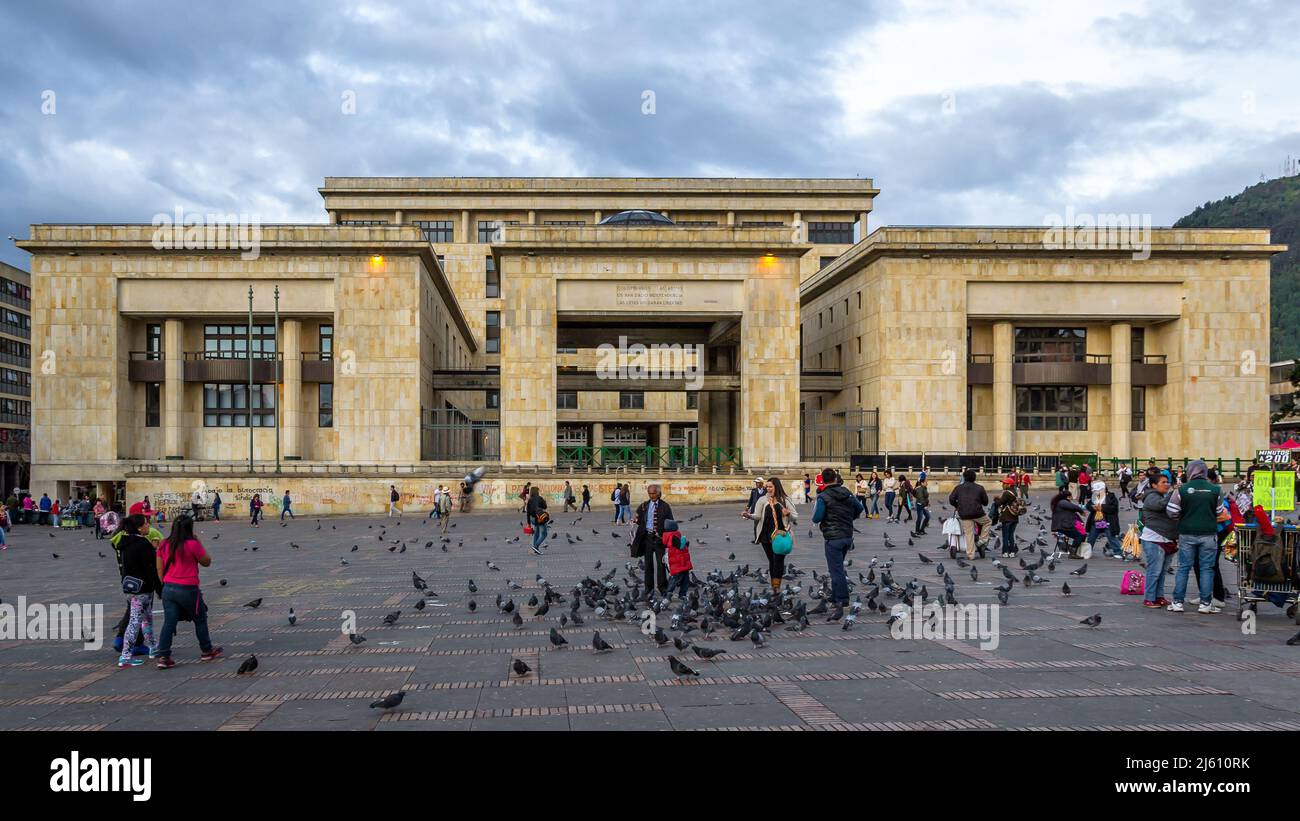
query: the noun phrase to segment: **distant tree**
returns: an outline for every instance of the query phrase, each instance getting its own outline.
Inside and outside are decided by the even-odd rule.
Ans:
[[[1278,411],[1273,414],[1271,421],[1276,423],[1297,414],[1297,407],[1300,402],[1300,360],[1297,360],[1289,377],[1293,390],[1291,394],[1283,399]]]

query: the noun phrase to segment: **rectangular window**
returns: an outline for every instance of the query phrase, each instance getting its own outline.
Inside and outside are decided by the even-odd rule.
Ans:
[[[585,226],[586,222],[583,220],[544,220],[542,225],[553,226]]]
[[[679,226],[694,227],[713,227],[718,225],[717,220],[678,220],[674,222]]]
[[[578,399],[576,391],[561,391],[557,393],[557,401],[556,405],[557,409],[577,410],[578,406]]]
[[[320,383],[318,387],[318,427],[323,428],[333,428],[332,411],[332,405],[333,383]]]
[[[486,405],[487,409],[499,409],[500,405],[500,395],[499,391],[485,391]]]
[[[1014,363],[1062,362],[1085,362],[1086,346],[1086,328],[1016,327],[1014,333]]]
[[[500,298],[500,276],[497,270],[494,257],[488,256],[486,259],[486,283],[485,294],[486,298]]]
[[[500,228],[504,226],[520,224],[517,220],[504,221],[502,220],[493,220],[491,221],[480,221],[477,223],[478,229],[478,239],[479,243],[489,244],[502,241],[502,235]]]
[[[1145,425],[1145,408],[1146,388],[1143,386],[1131,386],[1131,415],[1132,419],[1131,430],[1137,432],[1142,432],[1146,430]]]
[[[808,241],[815,244],[853,244],[853,222],[809,222],[808,227]]]
[[[857,355],[862,356],[862,337],[858,336],[856,339],[856,349]]]
[[[500,312],[494,311],[489,311],[486,315],[486,345],[485,352],[491,354],[500,353]]]
[[[1016,429],[1032,431],[1087,431],[1087,386],[1016,386]]]
[[[213,324],[204,326],[204,359],[247,359],[249,334],[247,325],[219,325]],[[252,330],[252,350],[254,359],[266,359],[273,358],[275,353],[275,330],[273,325],[253,325]]]
[[[860,290],[856,294],[857,307],[860,311],[862,308],[862,295]]]
[[[856,394],[856,405],[860,407],[862,402],[862,390],[860,385],[855,388]]]
[[[323,324],[319,326],[318,335],[318,348],[320,356],[323,361],[332,359],[333,329],[333,324]]]
[[[743,221],[741,225],[742,228],[763,228],[784,227],[785,223],[781,221]]]
[[[148,324],[146,327],[145,351],[151,354],[159,354],[163,351],[162,328],[162,324]],[[152,359],[158,357],[147,357]]]
[[[578,353],[578,348],[570,346],[557,346],[556,353],[561,354],[573,355]]]
[[[619,393],[619,407],[624,410],[633,409],[644,409],[644,392],[634,392],[624,391]]]
[[[152,428],[160,426],[161,406],[161,383],[154,383],[145,384],[145,426]]]
[[[823,320],[824,320],[823,312],[819,311],[818,316],[818,323],[819,329],[823,328],[824,324]]]
[[[834,318],[834,307],[833,305],[829,307],[829,321],[833,326]]]
[[[275,423],[275,384],[254,384],[250,401],[248,386],[243,384],[206,383],[204,387],[204,427],[245,427],[249,425],[251,411],[252,427],[273,427]]]
[[[1143,363],[1145,352],[1145,328],[1139,327],[1131,328],[1131,361],[1137,363]]]
[[[338,222],[339,226],[357,227],[380,226],[388,224],[387,220],[377,219],[345,219]]]
[[[819,258],[819,270],[824,269],[834,262],[838,258],[833,256],[823,256]]]
[[[699,406],[699,391],[688,391],[686,394],[686,408],[689,410],[697,410]]]
[[[420,228],[429,243],[454,243],[454,220],[424,221],[416,220],[411,223]]]

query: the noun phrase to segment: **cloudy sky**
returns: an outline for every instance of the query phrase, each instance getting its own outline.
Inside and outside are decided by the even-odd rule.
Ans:
[[[393,1],[164,3],[41,1],[0,6],[0,235],[26,235],[32,222],[144,222],[173,209],[248,213],[265,222],[325,220],[316,189],[326,175],[871,176],[881,190],[873,224],[1035,224],[1064,210],[1150,214],[1157,225],[1170,223],[1197,205],[1281,173],[1287,156],[1300,157],[1300,3],[1213,0],[1181,2],[869,2],[498,0],[480,3]],[[0,259],[26,267],[28,256],[5,241]],[[643,114],[645,91],[654,93],[654,113]]]

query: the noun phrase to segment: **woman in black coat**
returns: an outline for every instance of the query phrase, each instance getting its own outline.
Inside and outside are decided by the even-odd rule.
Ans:
[[[1084,534],[1079,532],[1075,525],[1079,521],[1078,516],[1087,512],[1081,506],[1071,500],[1071,495],[1067,487],[1058,491],[1051,501],[1050,506],[1052,514],[1052,532],[1060,535],[1070,541],[1070,558],[1077,558],[1078,549],[1084,538]]]
[[[767,558],[773,593],[779,593],[784,575],[786,555],[774,553],[772,546],[772,538],[777,531],[784,530],[788,531],[793,526],[796,515],[793,511],[779,479],[773,478],[766,481],[766,495],[757,502],[755,515],[759,524],[755,541],[762,547]]]
[[[157,648],[152,626],[153,596],[161,594],[162,585],[157,572],[155,548],[146,536],[151,526],[144,516],[137,514],[126,517],[120,528],[120,536],[115,545],[120,557],[120,575],[124,582],[129,578],[138,581],[138,588],[129,593],[122,587],[128,598],[129,615],[123,638],[121,654],[118,663],[119,667],[141,666],[145,660],[133,654],[132,647],[138,633],[149,650],[149,656],[153,657]]]

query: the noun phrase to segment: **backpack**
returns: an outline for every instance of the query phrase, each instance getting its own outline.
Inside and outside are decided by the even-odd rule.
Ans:
[[[1257,533],[1248,555],[1248,567],[1249,577],[1252,582],[1281,584],[1288,580],[1291,570],[1287,565],[1289,558],[1288,553],[1277,533],[1269,534]]]
[[[617,503],[618,501],[619,492],[617,488],[611,492],[611,498],[610,496],[611,501]]]

